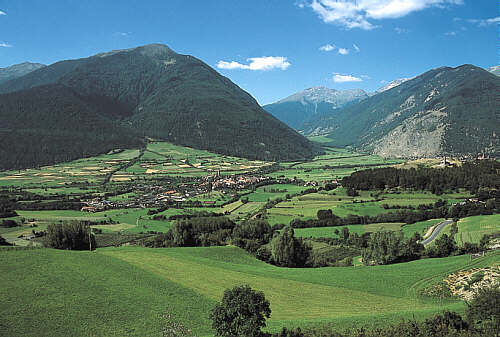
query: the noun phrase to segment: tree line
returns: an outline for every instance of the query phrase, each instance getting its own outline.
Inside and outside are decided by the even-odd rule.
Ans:
[[[466,189],[472,193],[476,193],[481,188],[489,188],[500,189],[500,162],[492,160],[480,160],[482,161],[465,162],[461,166],[447,167],[442,169],[426,168],[421,167],[417,168],[403,169],[391,167],[385,168],[380,168],[358,171],[342,179],[342,186],[356,190],[379,190],[398,187],[408,189],[429,191],[435,194],[440,194],[448,190],[456,190],[460,188]]]

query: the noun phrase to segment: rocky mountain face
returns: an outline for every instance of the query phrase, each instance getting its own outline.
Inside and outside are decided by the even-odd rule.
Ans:
[[[396,87],[405,82],[411,79],[409,78],[401,78],[403,79],[399,79],[392,81],[384,86],[378,89],[374,94],[381,93]]]
[[[0,68],[0,84],[10,80],[18,78],[23,76],[35,70],[45,67],[45,65],[38,63],[23,62],[23,63],[14,65],[4,68]]]
[[[356,103],[370,96],[364,91],[359,89],[349,90],[337,90],[324,87],[312,87],[296,93],[275,103],[264,106],[264,109],[269,112],[277,118],[293,128],[300,130],[305,128],[309,120],[313,117],[331,113],[338,109],[342,108],[348,105]]]
[[[443,67],[429,71],[388,90],[314,121],[305,133],[309,135],[327,135],[339,146],[352,145],[362,150],[389,157],[435,157],[445,154],[461,156],[466,155],[474,156],[479,153],[486,153],[499,156],[500,136],[500,78],[478,67],[470,65],[464,65],[456,68]]]
[[[290,160],[311,158],[313,154],[312,144],[308,140],[262,109],[252,97],[229,80],[201,61],[192,56],[177,54],[166,46],[157,44],[99,54],[88,58],[64,61],[36,70],[26,75],[0,84],[0,116],[3,122],[1,131],[9,133],[20,143],[18,147],[34,143],[32,139],[43,135],[52,139],[43,154],[44,160],[37,160],[35,152],[25,158],[13,158],[16,168],[61,160],[58,152],[65,152],[64,161],[85,155],[101,153],[117,146],[136,146],[144,136],[169,141],[179,145],[188,146],[224,154],[264,160]],[[87,134],[87,129],[80,130],[80,126],[91,126],[93,122],[97,131],[105,126],[110,128],[110,134],[90,132],[87,138],[101,139],[101,142],[83,140],[75,145],[71,137],[72,131]],[[67,93],[61,98],[61,92]]]
[[[492,73],[498,76],[500,76],[500,65],[498,66],[496,66],[488,68],[487,70]]]

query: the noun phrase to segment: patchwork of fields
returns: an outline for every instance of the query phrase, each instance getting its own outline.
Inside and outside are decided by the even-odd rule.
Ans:
[[[197,336],[212,336],[208,312],[227,288],[244,283],[263,291],[271,303],[272,315],[268,322],[268,330],[276,331],[283,327],[332,324],[340,328],[361,324],[372,325],[385,324],[414,316],[419,319],[443,310],[464,311],[465,303],[451,298],[442,302],[418,295],[421,289],[439,282],[448,274],[461,270],[500,263],[500,252],[472,261],[466,256],[422,260],[386,266],[364,267],[355,259],[355,267],[333,267],[309,269],[280,268],[261,262],[237,247],[147,249],[132,247],[100,248],[94,252],[57,251],[48,249],[0,250],[0,272],[2,279],[0,290],[0,326],[7,335],[38,336],[42,335],[61,336],[158,336],[162,326],[162,315],[166,306],[176,319],[193,329]],[[45,230],[52,223],[76,220],[105,221],[110,223],[91,226],[102,233],[97,236],[106,245],[113,246],[170,229],[175,221],[168,217],[204,211],[225,214],[236,223],[259,216],[272,224],[288,224],[294,219],[316,219],[319,210],[330,210],[339,217],[351,215],[374,216],[406,207],[433,204],[440,199],[452,204],[473,197],[464,190],[437,196],[429,192],[400,190],[360,191],[358,196],[349,196],[342,186],[329,191],[317,188],[361,169],[398,165],[418,166],[425,162],[409,163],[327,147],[324,154],[309,162],[280,163],[278,168],[273,163],[230,157],[161,142],[151,142],[143,152],[136,150],[116,151],[103,155],[62,164],[21,171],[0,172],[0,189],[43,196],[49,201],[64,197],[106,198],[111,201],[125,201],[139,198],[148,193],[146,185],[183,184],[195,186],[207,177],[216,175],[255,174],[281,179],[282,184],[258,185],[236,190],[220,190],[186,196],[186,204],[170,204],[163,209],[146,206],[89,213],[72,210],[17,211],[18,216],[10,219],[25,222],[21,227],[0,228],[0,236],[17,245],[40,245],[35,241],[28,241],[19,236]],[[500,231],[500,215],[462,218],[458,223],[457,245],[479,241],[483,235]],[[417,232],[423,235],[442,218],[412,224],[386,223],[347,226],[350,232],[360,234],[378,231],[402,231],[408,238]],[[336,237],[334,231],[342,227],[295,228],[296,237]],[[327,243],[310,241],[319,247]],[[449,226],[441,233],[449,233]]]

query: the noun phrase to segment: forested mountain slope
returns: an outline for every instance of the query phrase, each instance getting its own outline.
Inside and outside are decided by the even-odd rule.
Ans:
[[[70,92],[67,104],[83,107],[92,112],[84,115],[92,120],[107,121],[114,125],[121,124],[122,128],[116,128],[116,136],[136,138],[124,143],[135,144],[140,143],[140,138],[146,136],[173,142],[180,145],[203,149],[225,154],[264,160],[286,160],[311,158],[313,154],[312,144],[308,140],[262,109],[252,97],[229,80],[201,61],[191,56],[177,54],[165,45],[154,44],[126,50],[113,51],[78,60],[62,61],[0,85],[0,93],[17,93],[29,102],[37,102],[29,106],[29,113],[23,115],[28,119],[26,125],[34,124],[30,118],[42,115],[46,125],[51,125],[51,129],[45,129],[47,135],[70,131],[60,126],[50,111],[55,108],[56,114],[64,112],[64,106],[56,105],[49,99],[36,99],[37,91],[29,91],[44,85],[47,96],[58,95],[58,91]],[[5,103],[1,115],[8,120],[15,120],[28,107]],[[111,142],[105,146],[94,147],[97,152],[102,152],[115,143]],[[0,102],[12,100],[14,96],[0,95]],[[73,120],[75,126],[78,121],[77,114],[68,114]],[[25,141],[26,147],[34,141],[28,135]],[[63,153],[67,143],[62,141],[59,146]],[[54,160],[59,160],[59,154],[51,151]]]

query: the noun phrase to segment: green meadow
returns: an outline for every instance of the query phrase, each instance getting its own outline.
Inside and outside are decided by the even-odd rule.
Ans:
[[[500,214],[496,214],[492,215],[487,215],[467,217],[459,220],[457,224],[458,232],[455,236],[455,240],[458,245],[461,246],[466,242],[473,243],[479,243],[481,239],[485,234],[489,234],[500,231]],[[451,226],[447,226],[440,234],[438,238],[444,234],[450,235]]]
[[[38,336],[42,335],[59,336],[153,336],[159,334],[162,324],[161,316],[167,306],[176,319],[192,329],[199,336],[212,336],[208,314],[211,307],[220,300],[225,289],[242,283],[263,291],[271,304],[272,314],[267,328],[274,332],[284,326],[306,326],[325,323],[330,323],[340,328],[358,324],[381,324],[411,317],[423,318],[444,309],[463,311],[466,304],[457,300],[447,300],[442,303],[435,299],[419,297],[418,290],[455,271],[500,262],[500,252],[492,253],[471,263],[467,256],[423,260],[387,266],[303,269],[279,268],[259,261],[236,247],[152,249],[130,247],[98,249],[94,252],[59,251],[47,249],[0,251],[0,269],[4,286],[0,288],[2,327],[6,335]]]
[[[444,219],[433,219],[426,221],[418,222],[413,224],[395,223],[380,223],[361,225],[335,226],[331,227],[301,228],[294,229],[295,235],[299,237],[326,238],[334,238],[338,237],[334,232],[337,228],[340,232],[343,227],[347,227],[351,233],[356,233],[359,235],[366,233],[386,230],[393,231],[402,231],[406,237],[411,237],[414,233],[418,233],[423,236],[424,236],[428,229],[434,225],[442,221]]]

